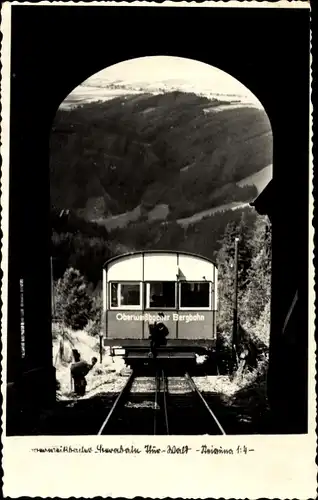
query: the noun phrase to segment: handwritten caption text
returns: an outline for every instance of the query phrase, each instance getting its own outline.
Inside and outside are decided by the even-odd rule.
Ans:
[[[94,447],[62,445],[58,446],[42,447],[32,448],[32,451],[36,453],[49,453],[53,454],[57,453],[76,454],[117,454],[140,455],[138,454],[157,455],[163,454],[172,455],[185,455],[192,452],[201,454],[202,455],[230,455],[247,454],[256,451],[244,445],[240,445],[236,447],[228,448],[220,446],[206,445],[204,444],[197,448],[192,448],[187,445],[180,446],[170,445],[160,447],[152,445],[144,445],[143,447],[129,446],[125,446],[121,445],[117,447],[108,447],[100,444]]]

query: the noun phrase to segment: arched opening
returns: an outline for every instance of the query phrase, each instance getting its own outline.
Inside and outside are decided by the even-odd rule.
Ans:
[[[61,304],[63,288],[69,286],[67,272],[74,267],[87,282],[87,293],[96,305],[95,315],[85,327],[94,335],[104,334],[100,320],[102,265],[109,258],[129,251],[158,249],[194,252],[217,261],[219,266],[218,311],[218,327],[221,355],[218,362],[224,373],[228,373],[230,364],[229,353],[235,347],[235,362],[240,368],[243,388],[245,375],[267,363],[270,323],[271,263],[271,229],[268,217],[259,215],[251,205],[272,178],[273,153],[271,125],[262,104],[242,83],[221,70],[198,61],[177,57],[154,56],[128,60],[107,68],[89,78],[71,92],[59,107],[52,128],[50,165],[52,217],[52,263],[55,285],[55,321],[60,323],[67,313]],[[67,327],[72,328],[73,319],[69,319]],[[55,338],[55,353],[59,347]]]

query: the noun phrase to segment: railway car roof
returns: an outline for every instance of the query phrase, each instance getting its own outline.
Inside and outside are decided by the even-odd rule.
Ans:
[[[204,260],[215,266],[217,269],[217,266],[215,262],[208,258],[199,254],[194,253],[185,251],[171,250],[146,250],[142,251],[134,251],[121,254],[113,257],[109,259],[104,263],[103,268],[104,268],[110,263],[116,260],[118,260],[122,258],[129,257],[135,255],[156,254],[160,254],[164,253],[169,254],[178,254],[183,255],[190,256],[197,259]]]

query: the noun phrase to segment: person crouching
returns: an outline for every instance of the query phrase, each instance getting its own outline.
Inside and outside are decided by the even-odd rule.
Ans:
[[[94,366],[97,361],[97,357],[92,357],[90,364],[85,361],[81,361],[80,359],[76,360],[71,366],[71,377],[74,383],[74,389],[75,393],[79,396],[85,396],[87,382],[85,377]]]

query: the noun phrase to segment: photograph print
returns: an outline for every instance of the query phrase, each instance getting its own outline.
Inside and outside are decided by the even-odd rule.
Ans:
[[[264,108],[255,96],[232,76],[214,67],[189,59],[165,56],[154,56],[128,60],[105,69],[90,77],[68,95],[59,108],[53,123],[50,146],[50,173],[52,229],[53,317],[53,345],[59,400],[72,402],[73,412],[85,397],[88,412],[96,403],[112,410],[101,432],[136,434],[146,433],[197,434],[233,432],[260,432],[252,412],[266,412],[264,380],[268,358],[270,315],[271,240],[270,221],[251,206],[272,179],[272,129]],[[244,401],[252,396],[257,385],[258,408],[244,409]],[[236,401],[239,410],[232,416],[227,408]],[[114,397],[120,390],[123,395],[114,403]],[[195,418],[199,406],[201,418]],[[231,403],[221,402],[228,397]]]
[[[303,63],[291,70],[292,56],[270,60],[264,42],[260,49],[263,59],[244,53],[241,43],[241,64],[221,46],[209,56],[205,51],[169,50],[165,46],[134,51],[98,59],[92,41],[91,52],[94,64],[79,56],[82,46],[76,24],[67,32],[71,16],[63,6],[65,20],[56,54],[63,54],[64,74],[59,68],[58,55],[52,57],[52,71],[41,69],[39,53],[34,56],[33,73],[17,63],[18,42],[13,46],[12,111],[19,118],[26,108],[34,125],[41,102],[53,100],[44,125],[37,123],[38,143],[32,143],[31,128],[19,135],[20,120],[15,120],[12,134],[22,146],[11,151],[12,172],[21,171],[23,147],[27,147],[30,162],[33,156],[44,187],[36,202],[27,190],[11,199],[20,204],[24,238],[17,251],[9,253],[9,271],[14,268],[9,287],[9,320],[7,382],[6,436],[133,436],[148,435],[191,436],[305,434],[308,430],[308,295],[308,153],[309,83],[303,75],[308,71],[306,28],[302,39]],[[48,235],[44,252],[36,247],[39,236],[39,211],[45,210],[45,193],[49,194]],[[54,82],[32,103],[26,97],[36,95],[35,86],[44,71]],[[300,96],[286,86],[286,98],[278,87],[295,73]],[[17,87],[31,74],[22,108],[18,107]],[[84,64],[81,78],[67,76],[67,67]],[[87,17],[97,28],[102,21],[87,7]],[[31,187],[32,179],[22,172],[19,184]],[[287,37],[291,35],[296,18],[289,17]],[[76,10],[78,26],[83,24],[83,14]],[[11,189],[21,192],[12,174]],[[18,248],[18,235],[9,248]],[[32,236],[34,252],[27,247]],[[272,30],[278,37],[278,21]],[[93,40],[101,36],[89,31]],[[79,42],[75,51],[72,37]]]

